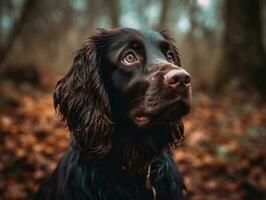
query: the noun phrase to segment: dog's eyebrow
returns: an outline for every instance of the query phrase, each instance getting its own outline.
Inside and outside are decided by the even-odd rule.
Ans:
[[[159,47],[163,50],[168,50],[172,45],[169,41],[165,40],[161,40],[160,42],[159,40]]]
[[[141,39],[135,38],[133,38],[129,40],[128,45],[130,47],[135,49],[139,48],[143,46],[143,41]]]

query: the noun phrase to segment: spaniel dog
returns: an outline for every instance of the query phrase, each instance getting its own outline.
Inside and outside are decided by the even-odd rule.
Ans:
[[[73,138],[73,142],[53,173],[42,185],[35,195],[34,200],[140,200],[144,199],[171,200],[178,200],[183,199],[184,186],[182,177],[172,157],[172,149],[184,139],[184,130],[181,118],[190,111],[191,81],[190,75],[181,67],[179,55],[172,39],[165,32],[143,31],[126,28],[108,30],[98,29],[95,34],[86,41],[76,53],[73,64],[69,72],[57,83],[54,94],[54,105],[66,123]]]

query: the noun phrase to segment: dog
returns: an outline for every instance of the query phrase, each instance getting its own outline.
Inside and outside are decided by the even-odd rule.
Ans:
[[[34,197],[35,200],[144,200],[182,200],[185,186],[183,179],[172,157],[172,149],[184,140],[184,130],[182,118],[189,113],[191,106],[191,76],[181,66],[180,58],[174,40],[165,32],[143,31],[127,28],[110,30],[98,29],[81,47],[76,53],[71,70],[57,83],[54,94],[54,106],[65,122],[73,139],[72,143],[55,170],[50,176],[40,187]]]

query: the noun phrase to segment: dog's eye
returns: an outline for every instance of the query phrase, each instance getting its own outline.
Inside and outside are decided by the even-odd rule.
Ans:
[[[172,53],[169,51],[167,53],[167,58],[168,62],[173,63],[174,63],[174,61]]]
[[[138,59],[136,55],[132,52],[130,52],[126,54],[123,60],[124,63],[128,64],[132,64],[138,61]]]

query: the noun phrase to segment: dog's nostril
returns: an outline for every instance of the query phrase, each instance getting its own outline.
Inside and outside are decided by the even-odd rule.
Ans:
[[[189,85],[191,81],[191,77],[188,75],[186,75],[184,79],[184,83],[187,85]]]
[[[178,76],[173,76],[175,77],[171,77],[168,81],[169,86],[170,85],[174,85],[178,83],[180,80]]]

